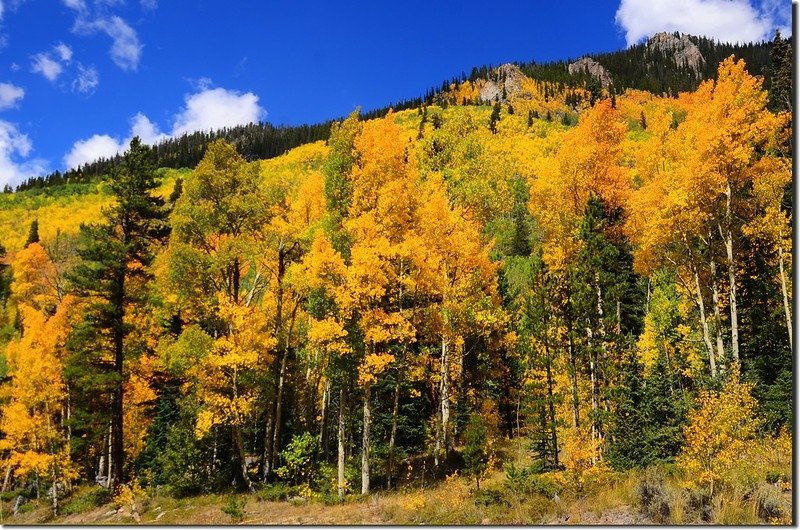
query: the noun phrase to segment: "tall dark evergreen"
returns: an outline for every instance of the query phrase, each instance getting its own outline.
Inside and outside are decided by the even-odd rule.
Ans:
[[[793,95],[792,78],[793,55],[792,46],[790,40],[781,37],[780,31],[776,31],[770,52],[769,77],[769,109],[775,112],[788,111],[792,110]]]
[[[652,368],[646,373],[635,352],[631,352],[622,372],[622,380],[616,401],[616,407],[609,431],[609,443],[607,455],[611,465],[618,469],[628,469],[634,467],[644,467],[659,462],[670,461],[679,453],[683,444],[682,429],[686,422],[690,398],[663,353],[658,356]]]
[[[73,376],[80,380],[82,371],[93,371],[106,382],[99,387],[110,396],[96,396],[96,404],[109,404],[110,440],[108,483],[116,489],[125,481],[125,454],[123,446],[123,413],[125,370],[125,360],[135,354],[133,341],[129,339],[131,328],[128,318],[134,307],[144,301],[147,284],[151,277],[149,268],[154,258],[154,246],[164,240],[166,233],[164,200],[154,194],[158,184],[155,177],[153,151],[135,136],[121,164],[113,169],[107,180],[116,202],[104,211],[102,223],[81,226],[78,254],[82,261],[69,276],[76,294],[86,300],[88,306],[77,333],[72,345],[77,354],[71,358]],[[76,391],[82,387],[79,380]],[[82,396],[75,401],[84,401]]]
[[[31,223],[25,245],[26,249],[30,245],[34,243],[38,243],[40,240],[39,233],[39,229],[38,219],[34,219]]]
[[[499,101],[497,101],[494,106],[491,115],[490,115],[488,127],[493,134],[497,132],[496,124],[500,120],[501,108]]]

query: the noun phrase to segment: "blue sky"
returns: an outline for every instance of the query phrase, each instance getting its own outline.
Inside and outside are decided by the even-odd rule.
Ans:
[[[667,0],[528,1],[513,5],[471,1],[341,2],[296,2],[195,0],[0,0],[0,186],[119,152],[134,133],[148,142],[189,131],[263,120],[278,124],[310,123],[344,115],[360,104],[365,110],[424,93],[426,89],[481,64],[534,60],[541,62],[624,48],[658,31],[683,31],[729,41],[770,39],[777,26],[788,32],[791,4],[788,0]]]

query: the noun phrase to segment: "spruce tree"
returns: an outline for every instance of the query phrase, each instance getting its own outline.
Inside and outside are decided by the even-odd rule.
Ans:
[[[99,403],[108,403],[111,428],[111,459],[113,463],[108,483],[117,491],[125,478],[125,454],[123,444],[123,416],[125,361],[133,353],[127,340],[132,326],[125,320],[134,306],[144,301],[146,284],[151,278],[149,267],[154,258],[154,245],[164,240],[166,233],[164,200],[154,194],[158,185],[154,173],[153,152],[136,137],[131,142],[121,164],[113,168],[107,180],[116,202],[104,211],[102,223],[81,226],[78,254],[82,261],[69,276],[75,293],[87,301],[84,320],[78,327],[76,338],[83,340],[71,343],[77,354],[72,356],[69,372],[78,379],[87,377],[86,371],[95,372],[85,382],[102,380],[101,392],[109,395],[99,397]]]
[[[38,226],[38,219],[34,219],[31,223],[25,245],[24,244],[25,248],[34,243],[38,243],[40,240]]]
[[[489,121],[489,128],[494,135],[497,131],[496,124],[500,120],[501,108],[499,101],[495,103]]]

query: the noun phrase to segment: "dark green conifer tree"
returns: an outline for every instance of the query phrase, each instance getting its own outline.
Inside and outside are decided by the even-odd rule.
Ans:
[[[74,353],[68,361],[67,376],[72,379],[76,405],[86,404],[89,409],[106,408],[110,423],[111,439],[110,457],[113,464],[110,481],[116,491],[126,478],[125,455],[123,444],[123,416],[125,360],[134,354],[129,338],[131,327],[125,316],[145,300],[147,283],[151,278],[149,267],[154,257],[154,246],[163,241],[167,233],[166,212],[163,199],[154,194],[158,184],[155,178],[153,152],[135,136],[120,166],[114,166],[107,179],[116,203],[104,210],[102,223],[81,226],[78,254],[82,261],[69,276],[74,292],[88,302],[83,322],[79,324],[71,344]],[[80,420],[82,415],[79,411],[76,415]]]
[[[501,107],[499,101],[497,101],[494,106],[489,121],[489,129],[494,135],[497,131],[496,127],[497,123],[500,119],[501,111]]]
[[[38,243],[40,240],[38,226],[39,228],[38,219],[34,219],[31,223],[28,234],[25,244],[25,248],[34,243]]]

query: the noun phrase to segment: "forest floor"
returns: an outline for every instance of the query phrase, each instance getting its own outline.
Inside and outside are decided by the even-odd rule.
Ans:
[[[512,463],[520,470],[531,463],[524,445],[506,442],[495,464],[482,480],[480,490],[473,478],[462,476],[457,472],[436,480],[413,480],[393,492],[378,488],[370,495],[349,494],[341,501],[333,494],[313,493],[306,488],[290,488],[278,484],[262,487],[254,494],[206,494],[177,498],[160,489],[141,489],[124,499],[109,500],[108,491],[98,486],[81,486],[61,501],[59,516],[53,517],[49,501],[45,497],[22,504],[18,515],[11,515],[15,494],[8,492],[0,496],[0,524],[118,525],[131,524],[180,525],[276,524],[351,525],[408,525],[415,524],[454,525],[552,524],[559,525],[623,525],[719,523],[736,524],[791,523],[791,461],[785,462],[781,472],[787,476],[776,484],[762,482],[753,488],[739,489],[716,497],[705,506],[695,504],[693,493],[682,488],[672,465],[625,472],[585,472],[578,488],[563,472],[536,474],[520,482],[511,481],[508,467],[500,462]]]
[[[610,506],[592,507],[590,502],[578,502],[565,507],[552,506],[553,510],[540,510],[522,506],[513,507],[503,503],[499,506],[475,504],[462,495],[462,490],[475,492],[464,482],[455,486],[452,481],[427,490],[392,493],[378,493],[339,504],[328,504],[314,500],[276,501],[261,500],[255,495],[240,495],[234,496],[241,505],[241,514],[225,513],[232,497],[228,495],[203,495],[181,499],[154,496],[141,506],[141,513],[134,516],[128,507],[117,508],[112,502],[83,512],[53,518],[48,504],[32,502],[29,508],[18,515],[4,518],[3,524],[10,525],[46,524],[79,525],[156,524],[160,525],[293,524],[335,525],[349,524],[368,525],[393,524],[592,524],[612,525],[619,524],[653,524],[633,507],[623,504]]]
[[[61,515],[54,517],[47,499],[34,500],[24,505],[17,516],[9,516],[13,501],[3,501],[3,525],[47,524],[84,525],[155,524],[159,525],[296,524],[331,525],[480,524],[490,525],[505,524],[653,524],[636,508],[628,490],[634,489],[635,479],[616,480],[613,484],[578,497],[562,493],[562,498],[533,494],[512,494],[504,486],[506,475],[502,469],[497,468],[482,480],[479,491],[473,479],[454,474],[440,482],[388,492],[379,490],[367,496],[348,495],[342,503],[330,497],[313,496],[306,498],[297,496],[281,501],[267,500],[262,492],[251,494],[209,494],[178,498],[157,493],[139,497],[133,512],[130,505],[106,502],[98,506],[87,500],[99,487],[79,488],[63,501]]]

